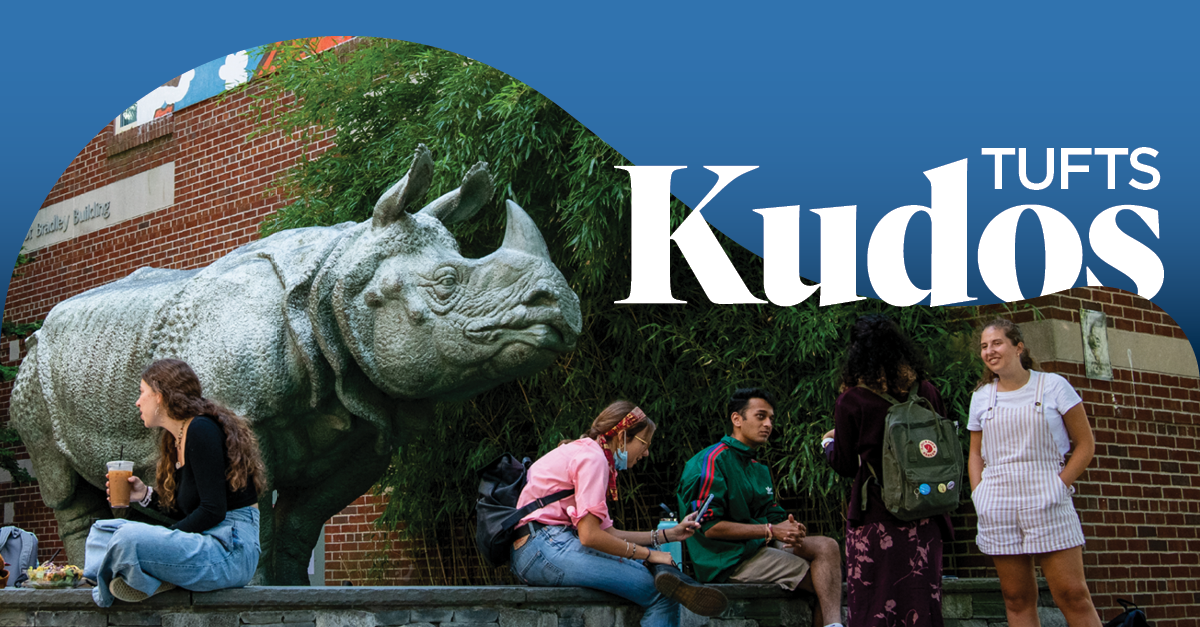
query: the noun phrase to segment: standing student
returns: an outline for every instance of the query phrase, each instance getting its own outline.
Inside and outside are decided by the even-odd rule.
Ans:
[[[265,488],[266,475],[256,439],[247,422],[224,407],[202,396],[200,382],[193,370],[182,360],[166,359],[153,362],[143,371],[137,407],[146,428],[162,428],[155,487],[146,486],[137,476],[130,477],[130,500],[183,515],[171,528],[125,520],[101,520],[93,524],[86,542],[84,576],[98,583],[91,593],[100,607],[112,606],[114,597],[132,603],[177,586],[194,592],[245,586],[254,574],[260,557],[258,496]]]
[[[1037,589],[1034,572],[1035,558],[1041,567],[1055,601],[1071,627],[1097,627],[1101,625],[1084,577],[1082,549],[1085,542],[1080,522],[1072,504],[1073,484],[1081,476],[1094,455],[1094,438],[1080,397],[1063,376],[1033,370],[1034,363],[1018,325],[1000,317],[987,324],[980,335],[980,355],[985,367],[972,399],[968,429],[971,433],[968,469],[978,521],[977,544],[983,553],[992,556],[998,573],[1010,627],[1037,627]],[[1064,455],[1072,453],[1064,465]]]
[[[677,527],[646,532],[625,532],[614,527],[607,506],[607,498],[616,498],[616,475],[648,456],[656,425],[633,402],[616,401],[604,409],[581,438],[564,443],[535,462],[528,470],[527,483],[518,500],[518,509],[535,500],[566,489],[575,489],[574,494],[537,510],[522,519],[511,552],[511,570],[523,583],[542,586],[578,586],[598,589],[621,596],[645,608],[642,627],[678,627],[680,620],[680,604],[701,616],[717,616],[728,607],[724,594],[713,588],[700,585],[679,571],[668,552],[660,550],[660,544],[685,540],[699,528],[694,516],[685,517]]]
[[[894,517],[884,506],[880,481],[872,479],[870,468],[882,470],[885,419],[892,405],[882,394],[904,400],[917,383],[917,394],[929,400],[935,412],[944,418],[945,409],[937,389],[927,380],[927,364],[923,354],[894,322],[882,314],[862,315],[851,330],[851,339],[840,376],[844,390],[837,400],[834,411],[835,429],[824,434],[822,444],[828,463],[840,475],[853,479],[847,514],[846,544],[848,624],[858,627],[885,627],[896,624],[936,627],[943,626],[941,586],[943,541],[953,539],[951,523],[947,514],[906,522]]]

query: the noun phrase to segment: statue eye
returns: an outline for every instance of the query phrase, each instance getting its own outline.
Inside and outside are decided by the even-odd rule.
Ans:
[[[442,268],[434,275],[432,288],[437,298],[441,300],[447,299],[452,295],[458,284],[457,271],[453,268]]]

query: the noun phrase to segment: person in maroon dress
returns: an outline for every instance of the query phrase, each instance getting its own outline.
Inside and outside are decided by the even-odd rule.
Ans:
[[[946,412],[938,391],[927,379],[928,365],[922,351],[885,315],[873,314],[860,317],[851,331],[851,340],[840,375],[842,391],[834,410],[835,428],[824,435],[822,445],[828,462],[838,474],[853,479],[847,514],[846,547],[848,624],[857,627],[883,627],[897,624],[942,627],[941,588],[943,541],[954,537],[948,514],[907,522],[897,519],[884,507],[880,483],[872,477],[867,465],[882,469],[882,446],[885,417],[891,405],[880,393],[904,399],[914,384],[919,382],[918,394],[929,400],[938,414],[944,417]]]

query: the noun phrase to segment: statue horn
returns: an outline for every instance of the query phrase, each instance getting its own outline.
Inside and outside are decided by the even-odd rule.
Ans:
[[[549,250],[537,226],[524,210],[512,200],[506,200],[507,216],[506,233],[501,247],[520,251],[550,261]]]

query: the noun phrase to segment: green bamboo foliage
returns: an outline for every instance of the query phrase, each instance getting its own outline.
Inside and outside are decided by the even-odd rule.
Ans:
[[[629,175],[614,168],[629,162],[543,95],[497,70],[452,53],[405,42],[360,39],[355,50],[284,63],[282,71],[252,88],[263,129],[278,128],[305,138],[336,131],[337,148],[297,164],[278,185],[295,201],[264,223],[264,231],[366,219],[379,195],[405,172],[416,144],[429,145],[439,169],[430,198],[452,189],[475,160],[489,161],[498,194],[471,222],[453,227],[465,255],[478,257],[496,248],[502,236],[502,202],[510,197],[523,206],[541,228],[555,260],[581,300],[584,330],[577,348],[541,373],[496,388],[464,403],[440,405],[432,427],[399,452],[378,488],[390,492],[390,504],[379,525],[404,529],[427,547],[469,544],[477,468],[507,451],[534,457],[583,432],[601,407],[620,397],[637,402],[658,424],[650,459],[620,477],[622,499],[613,508],[620,527],[648,528],[658,516],[657,503],[671,498],[683,462],[725,434],[724,402],[734,387],[759,384],[774,389],[781,398],[776,433],[759,458],[771,466],[785,506],[802,509],[815,532],[841,536],[847,484],[828,469],[816,446],[821,434],[832,427],[832,411],[838,392],[837,373],[852,323],[862,313],[887,311],[929,352],[935,383],[964,424],[973,379],[967,316],[960,310],[917,307],[897,309],[873,300],[821,308],[811,301],[787,309],[769,305],[712,306],[677,252],[672,260],[674,295],[690,304],[628,307],[613,304],[629,294]],[[440,562],[437,583],[495,582],[498,574],[479,569],[478,560],[458,552]],[[762,261],[726,239],[722,243],[752,290],[762,285]],[[285,44],[283,57],[299,57],[303,43]],[[672,220],[680,222],[688,209],[676,201]],[[279,102],[294,95],[296,105],[280,110]]]

